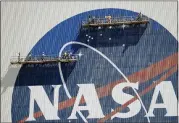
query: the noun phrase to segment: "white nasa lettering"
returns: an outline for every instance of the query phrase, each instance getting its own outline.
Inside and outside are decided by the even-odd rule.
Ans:
[[[154,92],[151,103],[149,110],[147,114],[147,116],[151,117],[155,117],[155,115],[153,113],[154,109],[157,108],[165,108],[167,112],[165,116],[177,116],[177,103],[178,105],[177,101],[178,102],[173,88],[172,83],[171,81],[164,81],[162,82],[158,85],[156,87],[154,91]],[[159,93],[161,94],[163,101],[163,103],[156,104],[157,96],[158,98]]]
[[[124,82],[124,83],[119,84],[114,87],[112,91],[112,96],[115,102],[116,102],[123,105],[125,103],[129,100],[133,98],[134,97],[130,95],[123,92],[123,89],[126,87],[132,87],[136,89],[138,89],[138,83],[128,83]],[[128,107],[130,111],[126,113],[121,113],[123,112],[117,113],[113,116],[110,118],[112,119],[116,117],[121,118],[127,118],[135,116],[140,110],[141,109],[141,105],[139,100],[137,100],[135,101],[128,106]],[[113,109],[112,110],[113,112]]]
[[[101,106],[99,102],[99,101],[95,88],[94,84],[78,84],[79,88],[80,86],[76,99],[71,115],[68,119],[77,119],[76,114],[77,111],[86,110],[88,110],[89,114],[88,119],[93,118],[100,118],[104,117],[104,115],[102,111]],[[82,98],[82,96],[84,97],[86,104],[86,106],[79,106],[81,98]]]
[[[79,88],[79,89],[74,105],[72,112],[68,119],[77,119],[76,114],[78,112],[82,110],[87,110],[89,113],[88,119],[95,118],[103,118],[104,116],[95,88],[94,84],[78,84]],[[58,110],[59,90],[61,86],[62,85],[57,85],[54,89],[54,105],[51,103],[43,87],[41,86],[29,86],[30,90],[31,90],[30,101],[30,105],[29,116],[26,121],[33,121],[35,120],[34,115],[34,101],[36,101],[46,120],[61,120],[58,116]],[[165,116],[177,116],[177,98],[174,91],[171,81],[164,81],[159,84],[155,88],[151,103],[149,110],[147,114],[150,117],[154,117],[154,116],[153,112],[155,108],[166,108],[167,112]],[[112,92],[112,96],[115,102],[122,104],[126,103],[129,100],[133,98],[133,96],[125,93],[122,90],[126,87],[132,87],[136,89],[138,89],[139,84],[137,83],[128,83],[124,82],[117,85],[113,88]],[[128,106],[129,110],[129,111],[125,113],[119,112],[121,113],[116,113],[111,119],[116,118],[114,117],[123,118],[129,118],[135,116],[141,109],[141,105],[139,100],[137,100]],[[163,99],[163,103],[157,104],[156,103],[157,98],[160,92]],[[79,106],[82,96],[83,96],[86,103],[86,106]]]
[[[26,121],[33,121],[35,120],[34,115],[34,101],[36,101],[39,107],[43,113],[44,116],[46,120],[59,120],[60,118],[58,116],[58,105],[59,93],[59,89],[61,86],[62,85],[57,85],[54,90],[54,106],[53,106],[48,97],[46,94],[46,93],[43,87],[41,86],[29,86],[30,91],[31,89],[30,96],[30,107],[29,116]]]

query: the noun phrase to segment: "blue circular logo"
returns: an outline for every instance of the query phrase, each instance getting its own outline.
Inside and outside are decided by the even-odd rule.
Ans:
[[[12,102],[12,122],[23,122],[28,120],[32,112],[36,122],[84,122],[84,118],[89,122],[98,122],[102,121],[128,123],[141,122],[139,123],[148,122],[147,117],[149,118],[150,122],[177,122],[177,116],[166,116],[167,112],[167,108],[155,108],[153,112],[154,116],[146,116],[145,110],[141,107],[140,111],[133,117],[123,118],[114,117],[110,112],[119,112],[126,113],[131,110],[129,105],[138,101],[135,99],[136,93],[131,88],[123,90],[125,94],[130,94],[135,100],[127,100],[129,104],[120,104],[115,101],[111,95],[114,87],[118,84],[124,82],[138,83],[138,89],[135,89],[139,95],[147,112],[150,111],[152,100],[157,86],[164,81],[171,82],[174,93],[178,100],[178,91],[177,70],[174,69],[177,65],[178,42],[164,27],[157,22],[149,18],[148,17],[149,24],[141,24],[133,23],[114,26],[111,21],[117,21],[117,19],[124,18],[121,22],[128,22],[132,19],[137,22],[141,21],[140,14],[129,10],[117,9],[110,8],[108,9],[99,9],[85,12],[74,16],[58,24],[44,35],[34,46],[28,54],[32,56],[50,56],[54,58],[59,57],[59,53],[64,45],[70,43],[64,47],[62,54],[66,51],[78,56],[78,60],[73,62],[67,63],[24,64],[21,68],[17,76],[13,93]],[[77,113],[77,119],[68,119],[71,114],[79,88],[78,84],[94,84],[96,92],[98,96],[101,108],[105,118],[87,118],[89,114],[88,110],[81,111],[81,115]],[[55,107],[56,93],[58,96],[58,111],[57,115],[59,119],[51,119],[46,117],[44,109],[49,110],[49,114],[53,114],[48,106],[44,108],[40,105],[44,102],[44,106],[47,101],[38,99],[38,95],[46,95],[49,102],[48,104]],[[161,92],[157,99],[156,104],[164,103],[164,97]],[[109,23],[103,27],[99,25],[95,27],[94,20],[103,23]],[[32,92],[39,89],[43,90],[36,94],[37,96],[32,99]],[[63,86],[56,92],[55,90],[59,84]],[[64,82],[68,91],[68,94],[64,87]],[[81,106],[85,106],[85,104],[82,100]],[[63,75],[63,80],[60,73],[60,69]],[[84,27],[84,21],[86,21],[86,27]],[[148,18],[146,16],[141,14],[142,17]],[[87,24],[92,23],[92,27]],[[106,22],[102,22],[103,18]],[[122,109],[119,111],[119,106]]]

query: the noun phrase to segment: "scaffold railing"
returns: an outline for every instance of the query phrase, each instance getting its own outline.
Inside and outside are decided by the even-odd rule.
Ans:
[[[137,17],[135,16],[127,16],[115,17],[107,16],[104,18],[95,18],[93,17],[92,19],[92,17],[88,19],[82,21],[82,25],[83,27],[87,27],[92,26],[90,27],[101,26],[111,26],[126,24],[126,25],[135,24],[144,24],[149,23],[149,18],[145,16],[138,15]]]
[[[47,63],[51,63],[66,62],[73,62],[78,60],[78,56],[74,55],[70,56],[63,57],[65,56],[60,57],[56,56],[29,56],[25,57],[21,56],[20,57],[18,56],[12,56],[10,60],[10,63],[13,64],[36,64]]]

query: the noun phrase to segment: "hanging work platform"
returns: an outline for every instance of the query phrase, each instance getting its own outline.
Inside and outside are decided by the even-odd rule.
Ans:
[[[58,62],[65,63],[69,63],[74,62],[78,60],[78,56],[76,55],[70,55],[72,56],[67,55],[67,56],[58,57],[48,56],[30,56],[24,57],[16,56],[11,58],[10,62],[12,65],[15,64],[38,64],[53,63],[60,63]]]
[[[131,26],[129,25],[133,25],[134,27],[134,25],[147,24],[149,23],[149,18],[145,16],[142,16],[142,15],[140,12],[138,16],[124,16],[118,17],[106,16],[103,18],[97,18],[93,16],[94,17],[88,16],[90,17],[86,20],[82,21],[82,27],[86,28],[91,27],[99,27],[114,26],[127,25]]]

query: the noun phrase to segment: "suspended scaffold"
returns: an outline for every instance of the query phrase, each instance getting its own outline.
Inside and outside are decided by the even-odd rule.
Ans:
[[[32,56],[30,55],[26,57],[21,57],[19,52],[19,56],[15,56],[11,58],[10,62],[12,65],[15,64],[37,64],[52,63],[58,63],[60,62],[65,63],[69,63],[77,61],[79,59],[78,56],[79,55],[74,55],[66,53],[64,53],[61,57],[53,56],[42,55],[40,56]]]
[[[91,27],[100,27],[113,26],[128,25],[133,25],[148,24],[149,22],[149,18],[145,16],[144,16],[140,13],[139,12],[138,16],[125,16],[117,17],[113,17],[109,15],[110,16],[106,16],[103,18],[96,18],[94,15],[93,18],[90,14],[88,18],[88,19],[82,21],[82,27],[86,28]]]

